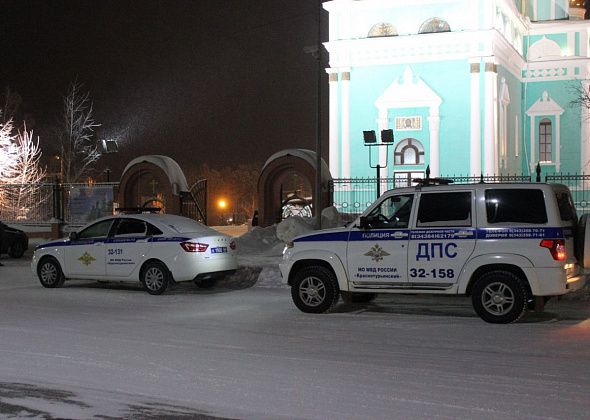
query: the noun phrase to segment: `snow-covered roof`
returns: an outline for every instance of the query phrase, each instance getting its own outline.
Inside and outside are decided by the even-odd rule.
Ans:
[[[316,167],[316,155],[315,151],[310,150],[306,149],[286,149],[278,152],[269,157],[265,163],[263,167],[261,172],[264,172],[265,168],[276,159],[287,156],[292,156],[300,158],[308,163],[315,169]],[[322,158],[322,181],[329,181],[332,179],[329,168],[325,161]]]
[[[122,177],[135,165],[145,162],[155,165],[162,169],[167,175],[172,187],[172,191],[174,195],[179,195],[180,192],[185,192],[190,191],[184,174],[177,162],[168,156],[158,155],[145,155],[134,159],[128,163],[123,172]]]

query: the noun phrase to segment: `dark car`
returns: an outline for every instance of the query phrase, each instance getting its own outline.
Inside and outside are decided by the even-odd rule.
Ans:
[[[8,226],[2,222],[0,222],[0,236],[1,240],[0,249],[0,254],[7,254],[11,257],[16,258],[20,258],[28,248],[28,237],[24,231],[14,228]]]

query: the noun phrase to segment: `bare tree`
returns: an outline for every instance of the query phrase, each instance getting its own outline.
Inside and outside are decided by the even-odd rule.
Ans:
[[[0,120],[2,123],[6,123],[11,120],[14,121],[22,103],[22,99],[20,95],[16,92],[7,87],[0,97],[0,109],[2,109]]]
[[[580,82],[575,82],[571,87],[572,94],[575,98],[570,102],[570,106],[574,108],[580,108],[590,110],[590,84],[583,81]]]
[[[15,136],[12,133],[12,123],[10,120],[4,123],[0,123],[0,183],[6,184],[14,177],[16,169],[14,164],[16,153],[16,147],[14,143]]]
[[[63,178],[65,182],[76,182],[89,173],[95,163],[101,156],[99,143],[93,130],[101,125],[94,122],[93,111],[93,105],[91,101],[89,92],[81,92],[82,85],[76,81],[70,84],[68,93],[63,100],[63,112],[61,125],[58,129],[58,136],[60,151],[60,156],[63,161]]]
[[[44,179],[46,172],[40,165],[41,152],[39,146],[39,139],[34,140],[33,131],[27,131],[25,124],[23,131],[18,133],[14,139],[14,144],[16,151],[13,163],[14,172],[12,178],[8,180],[11,185],[6,189],[4,197],[4,204],[5,212],[9,213],[8,217],[13,220],[27,219],[30,215],[31,211],[39,208],[40,203],[48,198],[46,196],[41,198],[39,185]]]

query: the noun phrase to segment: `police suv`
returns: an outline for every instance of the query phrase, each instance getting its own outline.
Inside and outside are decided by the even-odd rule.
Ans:
[[[146,291],[154,296],[163,293],[171,282],[194,281],[199,287],[211,287],[217,278],[234,272],[237,268],[236,243],[231,238],[188,218],[166,214],[122,214],[99,219],[83,228],[80,232],[73,232],[69,238],[38,245],[34,253],[31,267],[43,286],[49,288],[61,287],[66,279],[86,279],[116,281],[140,281]]]
[[[515,321],[536,304],[538,310],[549,297],[561,295],[581,288],[586,280],[587,272],[584,267],[590,268],[590,258],[584,254],[584,244],[590,241],[590,236],[586,231],[586,215],[578,221],[569,189],[562,184],[486,184],[450,185],[450,180],[428,179],[418,181],[418,186],[391,190],[385,193],[348,227],[317,232],[297,237],[286,247],[280,268],[283,280],[291,286],[292,300],[302,312],[321,313],[328,311],[338,301],[340,294],[346,300],[369,302],[378,293],[413,293],[471,295],[474,310],[483,320],[493,323],[507,323]]]

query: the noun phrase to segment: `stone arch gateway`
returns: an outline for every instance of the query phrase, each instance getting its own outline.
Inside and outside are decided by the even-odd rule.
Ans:
[[[310,196],[315,197],[315,191],[316,155],[314,151],[303,149],[287,149],[276,153],[269,158],[264,165],[259,178],[257,188],[258,193],[259,221],[260,226],[269,226],[281,220],[282,214],[282,206],[287,192],[285,188],[287,178],[292,174],[300,177],[302,185],[310,186]],[[319,206],[312,205],[314,217],[317,208],[322,209],[332,205],[332,198],[329,188],[329,184],[332,179],[328,166],[322,158],[322,182],[321,201]]]

